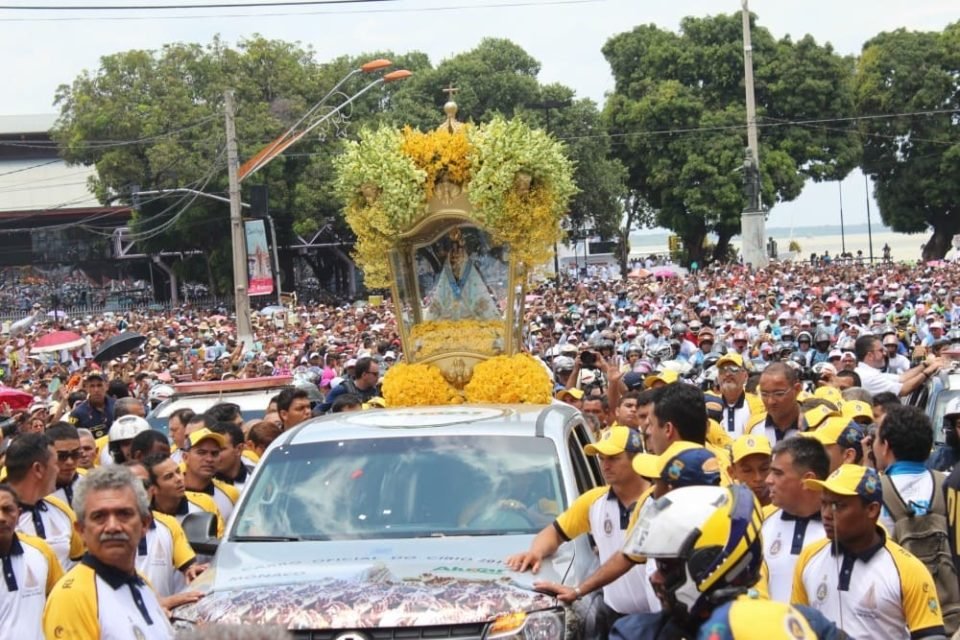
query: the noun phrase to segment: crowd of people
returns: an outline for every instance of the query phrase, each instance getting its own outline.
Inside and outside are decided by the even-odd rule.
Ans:
[[[608,486],[585,494],[534,539],[530,549],[507,558],[509,569],[534,571],[568,539],[590,532],[603,565],[580,585],[538,584],[567,603],[602,588],[606,634],[627,638],[739,637],[748,621],[774,615],[796,637],[947,637],[960,624],[955,515],[960,473],[950,473],[960,452],[960,403],[946,410],[946,443],[934,448],[934,427],[921,409],[909,406],[931,378],[953,368],[954,326],[960,323],[960,269],[956,266],[834,264],[782,265],[758,271],[722,266],[681,273],[613,278],[613,269],[593,271],[594,278],[542,281],[528,291],[524,343],[553,375],[556,400],[578,407],[597,435],[585,453],[597,456]],[[16,624],[25,637],[171,637],[166,611],[202,597],[189,584],[207,565],[188,545],[181,523],[190,514],[209,514],[220,533],[261,454],[280,433],[319,413],[382,408],[378,382],[403,353],[390,305],[301,305],[255,317],[252,345],[239,340],[228,310],[191,308],[39,321],[20,335],[0,338],[4,385],[33,397],[23,410],[3,405],[3,482],[0,486],[0,552],[7,584],[0,592],[0,629]],[[168,434],[152,429],[145,416],[183,381],[215,381],[288,375],[295,383],[276,394],[261,417],[244,416],[237,405],[223,402],[201,412],[185,408],[167,417]],[[145,336],[142,347],[98,365],[92,358],[104,341],[128,330]],[[87,344],[51,354],[30,354],[33,342],[53,330],[74,330]]]

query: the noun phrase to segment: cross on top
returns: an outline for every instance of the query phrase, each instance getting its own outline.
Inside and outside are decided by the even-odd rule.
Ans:
[[[452,99],[455,94],[460,89],[455,87],[451,84],[447,87],[441,90],[447,94],[448,100]]]

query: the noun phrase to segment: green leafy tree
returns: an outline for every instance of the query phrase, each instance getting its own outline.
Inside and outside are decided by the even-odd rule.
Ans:
[[[858,65],[856,83],[857,108],[865,118],[860,122],[864,136],[863,169],[874,180],[874,191],[883,221],[897,232],[918,233],[932,230],[932,234],[923,251],[924,260],[941,259],[950,250],[952,237],[960,232],[960,143],[957,136],[957,114],[960,109],[960,22],[951,24],[942,32],[914,32],[903,29],[878,35],[865,44]],[[886,114],[919,114],[897,117],[866,117]]]
[[[604,109],[608,127],[619,143],[615,149],[629,171],[628,186],[652,211],[652,215],[639,217],[649,224],[670,229],[682,237],[688,260],[705,264],[704,241],[711,231],[718,236],[712,258],[726,257],[730,239],[740,231],[740,215],[746,204],[742,170],[746,143],[741,14],[683,19],[679,34],[644,24],[610,39],[603,48],[617,84]],[[788,38],[776,41],[766,29],[753,27],[752,37],[758,119],[762,125],[760,141],[762,201],[766,207],[798,197],[806,179],[841,179],[859,162],[860,147],[854,128],[789,125],[793,122],[850,116],[853,111],[853,61],[836,55],[829,45],[821,46],[808,36],[795,43]]]

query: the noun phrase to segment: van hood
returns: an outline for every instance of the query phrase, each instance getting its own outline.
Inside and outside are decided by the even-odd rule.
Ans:
[[[554,598],[532,591],[533,580],[559,580],[571,563],[573,554],[563,554],[544,564],[536,576],[509,571],[504,564],[505,555],[528,548],[531,536],[509,536],[505,537],[336,542],[226,543],[218,551],[214,565],[189,587],[206,592],[205,598],[174,611],[174,618],[200,624],[207,623],[279,625],[288,629],[357,629],[383,627],[410,627],[486,623],[505,613],[540,610],[557,606]]]

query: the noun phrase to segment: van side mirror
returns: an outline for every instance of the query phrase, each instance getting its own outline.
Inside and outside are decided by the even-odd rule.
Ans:
[[[181,525],[191,546],[196,553],[202,555],[213,555],[218,547],[219,541],[217,537],[217,522],[215,514],[204,512],[188,513],[182,521]]]

